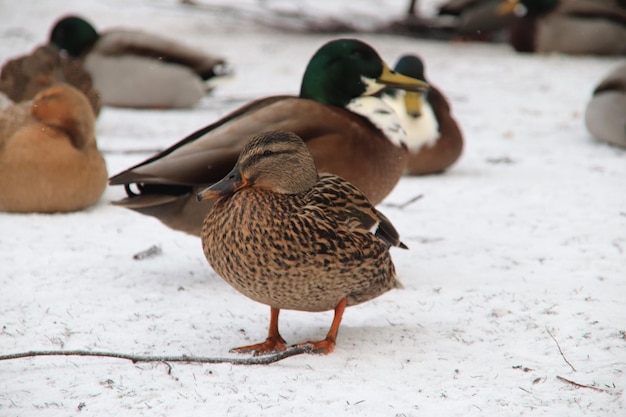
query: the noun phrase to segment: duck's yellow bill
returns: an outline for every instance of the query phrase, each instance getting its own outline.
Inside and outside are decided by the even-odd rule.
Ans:
[[[385,85],[390,88],[395,88],[410,91],[426,91],[430,88],[429,84],[421,80],[409,77],[392,70],[383,62],[383,71],[381,75],[377,80],[380,83]]]
[[[520,1],[518,0],[505,0],[497,6],[497,14],[504,15],[508,15],[514,13],[516,8],[520,5]]]
[[[422,93],[411,91],[406,91],[404,98],[404,104],[406,112],[409,116],[416,117],[420,117],[422,113],[423,97]]]

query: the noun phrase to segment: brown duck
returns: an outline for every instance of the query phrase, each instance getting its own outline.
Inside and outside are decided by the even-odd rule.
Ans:
[[[95,117],[91,106],[83,94],[75,88],[65,84],[58,84],[40,92],[31,103],[26,102],[4,109],[0,115],[0,211],[13,212],[67,212],[79,210],[96,203],[106,188],[107,172],[105,162],[97,147],[95,136]]]
[[[306,143],[320,172],[330,172],[345,178],[361,189],[374,204],[378,204],[395,186],[403,173],[406,156],[405,133],[401,127],[397,114],[375,94],[387,87],[424,90],[427,83],[391,71],[372,47],[356,39],[336,39],[322,46],[312,57],[304,73],[299,96],[273,96],[253,101],[212,124],[197,131],[155,156],[110,178],[110,185],[125,185],[129,197],[115,203],[144,214],[154,216],[173,229],[199,235],[204,218],[211,204],[198,204],[195,198],[197,192],[216,182],[232,169],[245,143],[260,132],[268,130],[286,130],[298,134]]]
[[[313,158],[301,138],[291,132],[273,131],[257,135],[245,146],[234,168],[225,178],[198,194],[198,200],[217,199],[203,222],[201,238],[205,256],[216,272],[241,293],[254,300],[270,306],[271,314],[268,337],[264,342],[239,348],[233,351],[259,354],[286,349],[286,343],[279,333],[278,318],[281,308],[315,312],[335,309],[333,322],[325,339],[300,344],[312,345],[313,352],[326,354],[333,350],[345,307],[365,302],[401,285],[397,279],[389,251],[390,246],[406,248],[400,241],[396,230],[387,218],[373,207],[363,193],[344,179],[330,174],[318,175]]]
[[[443,172],[456,162],[462,154],[464,143],[463,135],[456,121],[452,115],[451,107],[441,90],[431,85],[429,90],[424,92],[405,91],[396,89],[383,89],[382,97],[396,112],[407,135],[406,141],[408,150],[408,156],[405,170],[405,174],[412,175],[425,175]],[[399,59],[394,68],[396,72],[426,82],[424,64],[421,58],[415,55],[404,55]]]
[[[56,47],[49,45],[36,47],[30,54],[13,58],[4,63],[0,72],[0,91],[6,94],[13,102],[17,103],[33,99],[37,93],[55,84],[64,82],[77,88],[87,97],[96,115],[98,115],[102,105],[99,93],[94,86],[90,75],[79,61],[71,59],[60,53]]]

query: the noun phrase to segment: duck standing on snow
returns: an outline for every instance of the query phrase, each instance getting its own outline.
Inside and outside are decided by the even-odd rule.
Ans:
[[[517,51],[542,53],[557,52],[572,54],[611,55],[626,55],[626,8],[615,0],[508,0],[502,2],[499,10],[503,13],[513,13],[521,4],[526,10],[525,14],[517,18],[510,28],[510,42]]]
[[[265,342],[239,348],[233,351],[260,354],[287,349],[286,343],[279,333],[278,318],[281,308],[314,312],[336,310],[333,321],[325,340],[302,343],[311,345],[313,352],[327,354],[333,351],[345,307],[370,300],[394,288],[400,287],[389,252],[389,246],[407,248],[400,242],[398,233],[388,219],[374,208],[357,188],[342,178],[329,174],[318,175],[313,158],[301,138],[291,132],[273,131],[256,135],[244,148],[234,168],[225,178],[198,194],[198,199],[217,199],[204,221],[201,237],[205,256],[216,272],[241,293],[254,300],[270,306],[271,314],[268,336]]]
[[[0,116],[0,211],[11,212],[67,212],[79,210],[96,203],[106,188],[107,174],[105,162],[97,147],[95,136],[95,117],[88,101],[80,91],[66,84],[58,84],[39,93],[32,102],[24,102],[4,109]]]
[[[407,134],[407,143],[409,154],[406,165],[405,173],[411,175],[423,175],[443,172],[453,164],[461,155],[463,148],[463,137],[460,129],[455,120],[452,116],[450,106],[441,91],[431,85],[429,90],[425,92],[417,92],[394,89],[384,89],[381,97],[396,111]],[[415,55],[405,55],[399,59],[394,69],[397,72],[426,82],[423,61]]]
[[[101,107],[101,101],[99,93],[94,87],[90,74],[84,68],[80,62],[62,55],[57,48],[50,45],[36,47],[31,54],[20,56],[5,62],[2,67],[0,74],[0,91],[4,93],[15,103],[31,100],[41,91],[57,83],[64,82],[76,87],[87,97],[96,115],[98,115]]]
[[[304,73],[299,96],[274,96],[253,101],[212,124],[199,130],[162,152],[110,179],[110,185],[124,184],[129,197],[116,204],[156,217],[173,229],[199,235],[203,220],[212,204],[198,204],[195,198],[196,193],[224,177],[232,168],[245,144],[259,132],[269,130],[284,130],[293,132],[303,138],[320,172],[330,172],[345,178],[360,188],[373,203],[377,204],[393,189],[403,173],[406,155],[405,134],[394,111],[375,94],[387,87],[421,90],[427,88],[427,83],[391,71],[371,46],[355,39],[336,39],[322,46],[312,57]]]
[[[623,63],[608,75],[595,89],[591,99],[586,108],[585,117],[585,122],[588,130],[597,140],[605,142],[615,146],[626,148],[626,63]]]
[[[49,42],[73,57],[81,59],[92,77],[96,88],[100,91],[103,104],[112,106],[138,108],[186,108],[194,106],[207,92],[207,87],[203,81],[215,76],[218,68],[224,64],[224,60],[158,35],[123,29],[111,30],[99,33],[85,20],[76,16],[67,16],[56,22],[49,36]]]

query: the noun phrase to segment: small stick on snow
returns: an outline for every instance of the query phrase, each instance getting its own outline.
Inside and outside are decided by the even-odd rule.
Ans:
[[[312,349],[312,345],[305,345],[286,349],[285,351],[270,355],[254,357],[238,358],[227,358],[201,357],[184,355],[180,356],[145,356],[111,352],[85,351],[80,350],[66,351],[35,351],[23,352],[12,354],[0,355],[0,361],[39,356],[76,356],[107,357],[130,360],[134,363],[141,362],[166,362],[209,363],[213,364],[220,363],[228,363],[236,365],[265,365],[273,363],[289,357],[305,353],[310,353]]]
[[[609,391],[603,389],[592,386],[581,384],[557,375],[557,379],[564,382],[572,385],[578,388],[586,388],[601,392],[607,392]]]
[[[386,203],[382,204],[383,206],[401,209],[403,209],[422,198],[423,198],[424,194],[420,194],[418,195],[413,197],[407,201],[403,203]]]
[[[549,335],[555,343],[563,359],[570,367],[574,372],[578,372],[577,371],[574,367],[568,360],[565,356],[561,348],[559,343],[556,339],[552,334],[548,328],[546,326],[546,330]]]

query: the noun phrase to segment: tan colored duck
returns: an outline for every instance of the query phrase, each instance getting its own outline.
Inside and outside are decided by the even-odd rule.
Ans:
[[[73,57],[81,59],[92,77],[105,105],[135,108],[186,108],[194,106],[206,93],[208,88],[204,81],[216,75],[224,63],[223,59],[206,53],[155,34],[125,29],[113,29],[99,33],[83,18],[76,16],[66,16],[56,22],[50,33],[49,42]]]
[[[389,86],[408,89],[426,89],[427,83],[391,71],[372,47],[356,39],[336,39],[322,46],[311,59],[304,73],[299,96],[273,96],[251,102],[212,124],[199,130],[162,152],[110,179],[110,185],[123,184],[126,188],[128,197],[117,204],[157,218],[173,229],[199,235],[204,217],[211,206],[210,202],[199,204],[194,200],[197,192],[222,178],[232,169],[243,147],[256,134],[265,130],[285,130],[294,132],[304,139],[320,171],[333,173],[347,179],[361,189],[374,204],[378,204],[393,189],[403,173],[406,155],[405,134],[395,113],[376,93]]]
[[[98,91],[94,87],[91,77],[79,61],[71,59],[59,53],[58,48],[48,45],[36,47],[31,54],[21,56],[8,60],[3,64],[0,74],[0,91],[5,93],[15,103],[31,100],[41,91],[55,84],[64,82],[77,88],[88,98],[95,114],[98,115],[102,105]]]
[[[383,90],[382,97],[400,116],[401,123],[407,133],[407,142],[409,154],[404,172],[409,175],[425,175],[443,172],[456,162],[462,153],[463,147],[463,135],[458,125],[452,115],[450,105],[440,90],[430,84],[430,89],[425,92],[416,92],[393,89]],[[422,60],[414,55],[405,55],[399,59],[394,68],[396,72],[426,82],[424,65]]]
[[[626,62],[617,67],[603,79],[595,89],[591,99],[587,105],[585,115],[585,122],[588,130],[597,140],[605,142],[615,146],[626,148]]]
[[[517,51],[542,53],[555,52],[572,54],[609,55],[626,55],[626,9],[622,0],[507,0],[502,2],[500,9],[501,13],[511,13],[517,10],[521,4],[526,11],[511,25],[510,42]]]
[[[106,188],[107,174],[105,162],[97,147],[94,133],[95,117],[90,104],[83,94],[75,88],[65,84],[58,84],[39,93],[31,103],[27,102],[9,107],[0,114],[0,191],[0,211],[11,212],[67,212],[79,210],[96,203]]]
[[[311,344],[314,352],[328,354],[334,349],[340,324],[345,307],[368,301],[394,288],[400,287],[389,252],[389,246],[406,248],[389,220],[372,206],[362,192],[342,178],[329,174],[318,175],[314,161],[303,140],[291,132],[273,131],[256,135],[244,148],[234,168],[225,178],[198,194],[198,199],[217,199],[204,220],[201,237],[205,256],[216,272],[233,287],[249,298],[270,306],[271,315],[268,336],[265,342],[235,349],[235,351],[259,354],[286,349],[286,343],[279,333],[278,316],[281,309],[288,309],[314,312],[336,310],[333,322],[325,339],[300,344]]]

